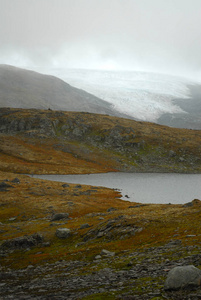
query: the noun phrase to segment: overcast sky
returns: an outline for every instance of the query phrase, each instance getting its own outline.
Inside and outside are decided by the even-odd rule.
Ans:
[[[0,62],[28,68],[48,67],[111,69],[140,70],[177,74],[188,76],[200,79],[201,73],[201,0],[0,0]]]

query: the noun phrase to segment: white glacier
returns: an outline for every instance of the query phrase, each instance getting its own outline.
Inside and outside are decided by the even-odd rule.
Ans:
[[[189,80],[174,76],[161,74],[135,71],[111,71],[95,70],[73,69],[58,69],[54,68],[45,72],[57,76],[73,86],[84,90],[112,104],[115,109],[136,119],[147,121],[155,122],[159,117],[165,113],[185,113],[180,107],[173,102],[174,99],[179,98],[185,99],[190,97],[190,92],[188,85],[195,84]]]

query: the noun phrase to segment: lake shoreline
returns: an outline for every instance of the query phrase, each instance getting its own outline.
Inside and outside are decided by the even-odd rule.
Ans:
[[[201,178],[201,174],[191,174],[169,173],[146,173],[112,172],[106,173],[89,174],[71,175],[29,175],[37,178],[48,180],[85,185],[98,186],[106,187],[120,191],[122,195],[121,199],[133,202],[145,203],[176,204],[183,204],[192,200],[201,198],[201,189],[200,184]]]

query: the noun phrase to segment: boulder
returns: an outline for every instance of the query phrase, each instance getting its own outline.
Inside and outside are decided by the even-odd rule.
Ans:
[[[192,265],[187,265],[189,266],[179,266],[172,269],[168,274],[168,276],[165,282],[164,289],[167,290],[174,290],[185,289],[193,287],[197,287],[201,285],[201,270]]]
[[[51,219],[51,221],[56,221],[64,219],[68,219],[69,218],[69,214],[67,213],[57,213],[53,214],[53,215]]]
[[[64,239],[68,238],[71,234],[71,230],[67,228],[58,228],[56,231],[55,235],[59,238]]]

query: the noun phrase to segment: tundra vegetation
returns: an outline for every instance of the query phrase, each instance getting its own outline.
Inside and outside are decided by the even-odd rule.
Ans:
[[[47,181],[23,174],[78,174],[122,171],[137,172],[167,172],[200,173],[201,169],[201,132],[197,130],[177,129],[144,122],[140,122],[114,117],[86,113],[37,110],[29,110],[2,108],[0,112],[0,208],[0,249],[1,263],[0,267],[1,287],[0,294],[3,299],[72,299],[198,299],[201,295],[199,284],[187,289],[184,286],[176,290],[164,290],[164,284],[169,270],[174,267],[192,265],[201,269],[201,227],[200,223],[201,213],[201,201],[197,199],[189,199],[189,203],[181,205],[163,204],[143,204],[136,202],[122,201],[118,191],[107,188]]]

